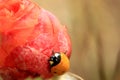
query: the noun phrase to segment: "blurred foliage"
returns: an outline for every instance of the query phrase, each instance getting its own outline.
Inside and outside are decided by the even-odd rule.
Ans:
[[[33,79],[29,77],[30,78],[24,79],[27,80],[44,80],[42,78],[38,77]]]

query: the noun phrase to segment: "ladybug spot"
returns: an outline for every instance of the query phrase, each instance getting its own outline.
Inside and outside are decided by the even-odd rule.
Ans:
[[[58,72],[53,72],[56,74]]]
[[[65,71],[62,71],[63,74]]]

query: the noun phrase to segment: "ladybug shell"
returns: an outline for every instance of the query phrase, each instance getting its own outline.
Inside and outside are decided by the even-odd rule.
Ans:
[[[65,53],[60,52],[62,53],[60,53],[61,59],[60,63],[52,67],[51,68],[51,73],[55,75],[61,75],[68,71],[70,67],[70,63],[68,58]]]

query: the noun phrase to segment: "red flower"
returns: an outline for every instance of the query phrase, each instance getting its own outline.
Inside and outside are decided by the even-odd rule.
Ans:
[[[34,76],[32,77],[38,76],[42,76],[43,78],[47,78],[52,77],[52,74],[50,72],[50,67],[48,63],[48,60],[52,54],[52,50],[57,51],[63,52],[67,51],[67,56],[70,57],[71,49],[71,44],[70,39],[65,26],[61,25],[54,15],[47,11],[42,8],[38,7],[37,5],[32,2],[28,0],[4,0],[0,1],[0,74],[3,78],[5,80],[15,80],[20,78],[22,79],[28,76]]]

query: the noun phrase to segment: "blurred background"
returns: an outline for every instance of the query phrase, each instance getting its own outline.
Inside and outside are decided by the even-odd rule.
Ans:
[[[61,22],[63,24],[67,25],[69,33],[71,37],[72,45],[71,67],[71,69],[70,71],[82,77],[86,80],[120,80],[120,15],[120,0],[33,0],[36,2],[42,7],[48,10],[54,14]]]

